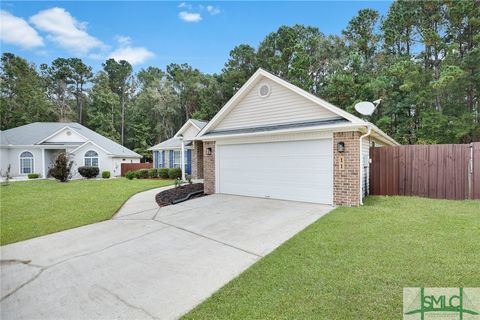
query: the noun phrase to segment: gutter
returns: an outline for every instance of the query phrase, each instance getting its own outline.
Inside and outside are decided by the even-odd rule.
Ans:
[[[197,136],[192,140],[199,141],[215,141],[223,139],[250,137],[253,136],[264,136],[281,134],[290,133],[305,133],[309,132],[332,131],[341,131],[345,130],[349,131],[353,131],[364,126],[365,125],[361,125],[352,123],[348,123],[341,125],[334,125],[316,126],[300,128],[295,128],[283,129],[268,131],[245,133],[230,134],[206,136]]]
[[[367,133],[361,136],[359,140],[359,145],[360,159],[359,163],[360,168],[359,173],[359,204],[363,206],[362,182],[363,183],[362,175],[363,165],[363,151],[362,149],[363,145],[362,143],[364,138],[368,137],[371,133],[372,129],[370,125],[368,125],[367,128],[368,129]]]

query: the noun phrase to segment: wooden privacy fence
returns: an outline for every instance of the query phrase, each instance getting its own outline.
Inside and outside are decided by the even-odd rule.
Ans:
[[[370,193],[376,195],[395,195],[416,196],[445,199],[480,199],[480,142],[469,144],[421,145],[413,145],[389,147],[375,147],[370,149],[371,162],[370,167]]]
[[[121,166],[121,175],[124,176],[126,172],[131,171],[133,171],[141,169],[149,169],[153,167],[153,164],[151,163],[122,163]]]

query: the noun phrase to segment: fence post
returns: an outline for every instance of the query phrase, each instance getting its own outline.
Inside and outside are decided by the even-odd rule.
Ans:
[[[474,155],[473,150],[473,143],[470,143],[469,148],[470,149],[468,165],[467,167],[468,173],[468,199],[473,199],[473,155]]]

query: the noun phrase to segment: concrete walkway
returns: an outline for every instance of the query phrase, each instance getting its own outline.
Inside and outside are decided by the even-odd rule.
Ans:
[[[262,257],[272,251],[283,242],[332,209],[328,206],[314,204],[224,195],[213,195],[195,199],[173,206],[158,208],[153,200],[158,189],[144,192],[131,198],[111,220],[61,232],[1,247],[1,319],[175,319],[187,312]]]

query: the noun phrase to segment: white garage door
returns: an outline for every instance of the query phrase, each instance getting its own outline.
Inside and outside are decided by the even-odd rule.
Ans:
[[[249,144],[217,145],[218,176],[217,178],[218,190],[221,193],[261,197],[329,204],[333,203],[333,150],[331,138],[330,139],[314,140]]]

